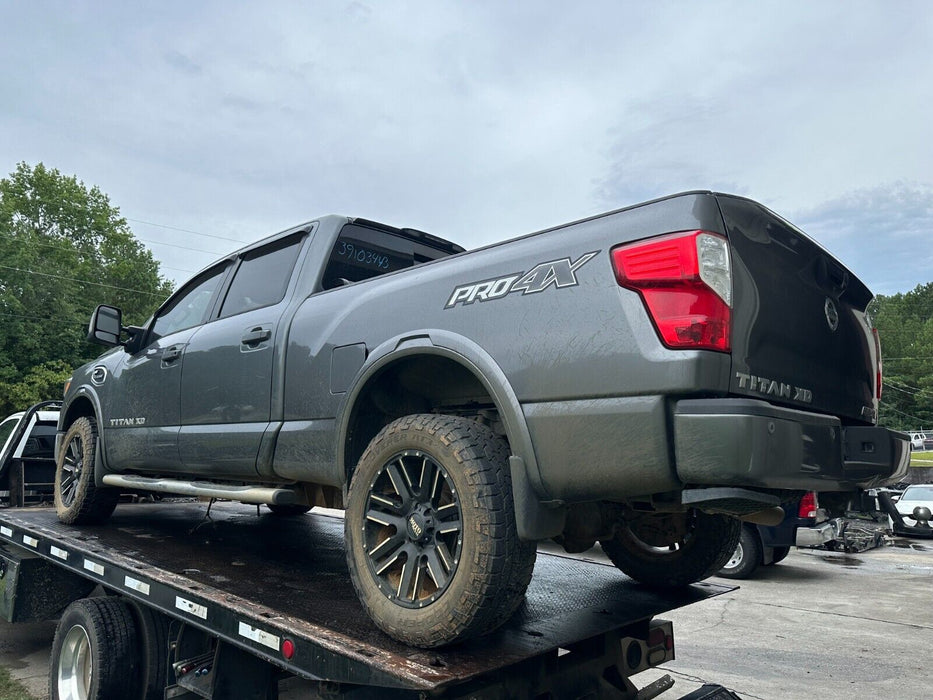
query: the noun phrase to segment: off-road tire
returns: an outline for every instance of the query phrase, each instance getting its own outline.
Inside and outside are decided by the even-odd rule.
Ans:
[[[120,493],[118,489],[98,487],[95,483],[95,466],[98,436],[96,421],[90,417],[82,417],[75,420],[69,427],[62,442],[62,448],[57,458],[54,485],[54,501],[59,520],[68,524],[100,524],[108,519],[116,507]]]
[[[108,700],[139,697],[138,639],[133,615],[126,602],[118,598],[100,597],[79,599],[67,607],[60,620],[53,640],[49,678],[49,697],[53,700],[64,698],[77,698],[92,700]]]
[[[404,417],[384,427],[370,443],[359,462],[350,485],[345,521],[348,564],[352,582],[362,603],[378,627],[399,641],[423,647],[435,647],[481,636],[503,624],[521,604],[534,568],[536,543],[519,540],[516,528],[506,443],[485,426],[464,417],[423,414]],[[386,494],[404,504],[406,496],[378,491],[390,468],[401,457],[406,480],[419,481],[410,465],[422,461],[421,476],[428,469],[439,475],[434,481],[459,507],[458,555],[454,555],[445,584],[426,597],[419,598],[419,577],[406,595],[396,595],[377,572],[376,552],[382,544],[373,546],[368,512],[382,519],[399,522],[385,528],[395,538],[403,527],[399,549],[420,547],[409,524],[404,505],[387,509],[370,498],[374,494],[387,501]],[[435,486],[427,496],[419,484],[409,483],[408,491],[412,508],[433,498]],[[426,552],[437,546],[443,526],[441,510],[453,507],[449,504],[437,509],[436,533],[424,545]],[[400,591],[405,574],[404,567],[398,577]]]
[[[743,525],[739,540],[733,553],[717,574],[722,577],[736,579],[745,579],[754,573],[762,562],[763,557],[762,547],[757,532],[753,531],[754,526]]]
[[[657,543],[652,546],[639,539],[630,526],[622,523],[612,539],[599,541],[603,550],[618,569],[634,580],[657,588],[675,588],[685,586],[704,579],[718,572],[734,552],[743,527],[739,520],[723,515],[714,515],[691,509],[684,516],[687,520],[687,534],[678,541]],[[643,515],[648,518],[657,516]]]

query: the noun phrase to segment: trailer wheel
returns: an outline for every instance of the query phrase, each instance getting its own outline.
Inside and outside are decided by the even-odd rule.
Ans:
[[[52,647],[49,693],[51,700],[104,700],[136,697],[139,692],[136,627],[129,607],[121,599],[101,597],[77,600],[67,607],[58,624]]]
[[[652,586],[666,588],[680,587],[702,580],[719,571],[735,551],[742,529],[741,521],[724,515],[706,513],[694,509],[684,513],[642,514],[623,524],[612,539],[600,541],[602,548],[616,567],[633,579]]]
[[[140,676],[142,683],[141,700],[162,700],[168,682],[169,652],[168,640],[170,620],[167,616],[135,601],[128,602],[134,613],[139,639],[139,659],[141,663]]]
[[[312,510],[312,506],[297,504],[267,504],[267,507],[273,515],[281,517],[291,517],[305,514]]]
[[[57,458],[54,485],[54,500],[59,520],[69,524],[98,524],[107,520],[115,508],[119,498],[119,489],[99,488],[95,483],[95,465],[98,436],[96,421],[89,417],[80,417],[71,424],[64,437],[61,451]]]
[[[762,560],[762,548],[757,533],[752,530],[753,526],[743,526],[738,543],[733,553],[718,574],[723,577],[735,579],[743,579],[749,577],[758,567]]]
[[[468,418],[433,415],[412,415],[388,424],[370,443],[359,462],[349,490],[345,522],[348,564],[356,593],[376,624],[391,636],[408,643],[429,648],[487,634],[507,620],[521,603],[532,573],[536,550],[535,543],[520,541],[516,530],[506,443],[487,428]]]

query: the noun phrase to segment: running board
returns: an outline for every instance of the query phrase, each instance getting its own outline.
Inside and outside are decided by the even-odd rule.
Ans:
[[[148,477],[133,475],[108,474],[102,477],[102,483],[106,486],[190,496],[215,498],[254,504],[268,504],[285,505],[303,503],[304,501],[295,489],[241,485],[228,485],[209,482],[202,482]]]

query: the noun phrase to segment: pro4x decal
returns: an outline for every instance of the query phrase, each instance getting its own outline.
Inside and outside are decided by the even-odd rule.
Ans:
[[[543,292],[550,287],[563,288],[579,285],[576,275],[578,270],[601,251],[596,250],[583,255],[575,262],[568,258],[540,263],[527,272],[519,272],[491,279],[471,283],[455,287],[444,309],[457,306],[500,299],[511,293],[532,294]]]

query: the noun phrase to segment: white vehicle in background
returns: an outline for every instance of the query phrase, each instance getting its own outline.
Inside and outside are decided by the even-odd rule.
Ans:
[[[0,423],[0,503],[14,506],[52,501],[55,464],[55,438],[61,402],[47,401],[33,406],[26,410],[12,414]]]
[[[914,484],[907,487],[895,501],[895,506],[905,525],[912,528],[908,535],[919,535],[918,529],[929,530],[929,536],[933,536],[933,531],[930,521],[933,510],[933,484]],[[894,531],[898,535],[898,529],[895,523]]]
[[[908,433],[910,437],[911,450],[933,450],[933,432],[916,431],[912,431]]]

